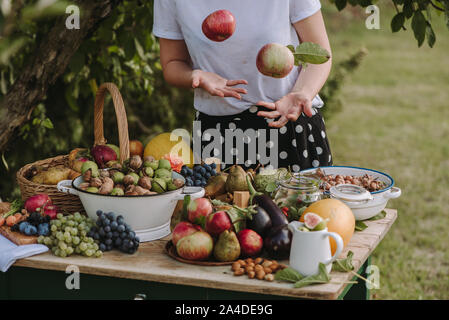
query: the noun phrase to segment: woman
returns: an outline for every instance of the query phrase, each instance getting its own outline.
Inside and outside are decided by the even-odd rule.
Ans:
[[[203,157],[216,156],[223,159],[230,154],[234,156],[232,162],[243,163],[246,167],[254,166],[257,161],[267,166],[267,157],[262,156],[270,153],[269,164],[275,167],[291,167],[294,171],[333,164],[323,119],[318,109],[324,104],[317,94],[327,79],[331,68],[331,60],[322,65],[309,65],[304,69],[296,67],[285,78],[277,79],[264,76],[257,70],[256,63],[257,52],[267,43],[277,43],[297,46],[300,42],[314,42],[331,52],[330,46],[320,9],[320,0],[192,0],[155,0],[153,33],[160,38],[160,55],[165,80],[175,86],[194,89],[194,106],[197,111],[196,120],[201,121],[201,133],[217,128],[221,134],[220,143],[226,146],[220,150],[207,148],[211,135],[203,133]],[[201,27],[204,19],[211,13],[221,9],[229,10],[235,16],[236,30],[230,38],[222,42],[211,41],[203,33]],[[224,143],[225,132],[230,130],[242,129],[243,134],[237,135],[235,144]],[[242,138],[244,142],[244,151],[236,147]],[[257,145],[256,155],[253,148]],[[212,153],[205,155],[205,150]]]

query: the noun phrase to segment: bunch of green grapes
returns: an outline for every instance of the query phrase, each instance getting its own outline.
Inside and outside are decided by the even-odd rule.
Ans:
[[[57,215],[57,219],[51,220],[50,225],[50,230],[51,232],[49,236],[40,236],[38,239],[38,243],[43,244],[50,248],[54,255],[61,257],[66,257],[71,255],[74,253],[83,255],[89,257],[102,257],[102,252],[97,244],[92,237],[88,237],[87,234],[94,224],[93,220],[77,212],[73,214],[64,216],[60,214]]]

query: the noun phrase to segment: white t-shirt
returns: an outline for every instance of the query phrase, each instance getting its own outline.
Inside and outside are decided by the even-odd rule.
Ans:
[[[231,115],[239,113],[247,109],[261,100],[270,102],[274,102],[290,92],[298,78],[299,68],[295,67],[289,75],[281,79],[277,79],[261,75],[256,66],[256,57],[261,47],[268,43],[292,44],[296,47],[300,43],[293,24],[314,14],[321,8],[320,0],[155,0],[154,7],[154,19],[153,34],[158,37],[175,40],[184,40],[193,62],[193,68],[215,73],[227,79],[243,79],[248,81],[248,85],[240,87],[245,87],[249,93],[242,95],[242,100],[212,96],[207,92],[200,88],[195,89],[194,104],[196,109],[209,115]],[[210,13],[222,9],[230,10],[236,19],[236,28],[234,34],[224,42],[215,42],[208,39],[202,32],[202,22]],[[313,101],[313,107],[319,108],[324,104],[317,94]]]

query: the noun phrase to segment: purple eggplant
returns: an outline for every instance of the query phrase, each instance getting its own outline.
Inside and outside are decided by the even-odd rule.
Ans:
[[[272,227],[272,222],[270,217],[266,210],[259,206],[255,206],[256,213],[252,215],[252,219],[248,219],[247,222],[247,226],[248,228],[253,230],[261,236],[264,237]]]
[[[264,241],[264,247],[267,252],[271,258],[280,259],[285,259],[289,258],[292,237],[292,233],[288,228],[288,224],[284,225],[278,226],[274,228],[269,232]]]
[[[273,227],[281,226],[289,223],[288,219],[282,211],[274,202],[269,196],[255,190],[248,176],[247,177],[247,182],[250,194],[251,194],[250,204],[256,204],[267,212],[270,217],[271,221]]]

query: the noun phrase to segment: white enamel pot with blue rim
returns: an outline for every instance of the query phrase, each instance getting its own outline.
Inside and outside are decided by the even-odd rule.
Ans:
[[[341,175],[360,176],[369,175],[384,183],[386,187],[378,191],[370,192],[361,187],[353,185],[338,185],[331,188],[326,194],[331,197],[342,201],[350,207],[354,215],[356,220],[364,220],[372,218],[381,212],[386,206],[389,200],[400,197],[401,193],[401,189],[394,186],[394,179],[388,174],[375,170],[363,168],[347,166],[328,166],[324,167],[318,167],[327,175]],[[304,174],[310,174],[316,171],[319,168],[313,168],[301,171]]]
[[[79,196],[81,201],[88,216],[94,220],[97,220],[96,210],[101,210],[104,212],[113,212],[124,217],[125,222],[129,224],[139,238],[141,242],[156,240],[164,237],[170,234],[170,219],[178,200],[183,200],[185,195],[190,195],[193,199],[203,197],[205,192],[204,188],[198,187],[185,187],[160,194],[137,196],[121,196],[103,195],[87,192],[78,187],[83,181],[81,176],[73,180],[64,180],[58,183],[57,187],[59,191]],[[173,178],[185,180],[180,174],[173,172]]]

